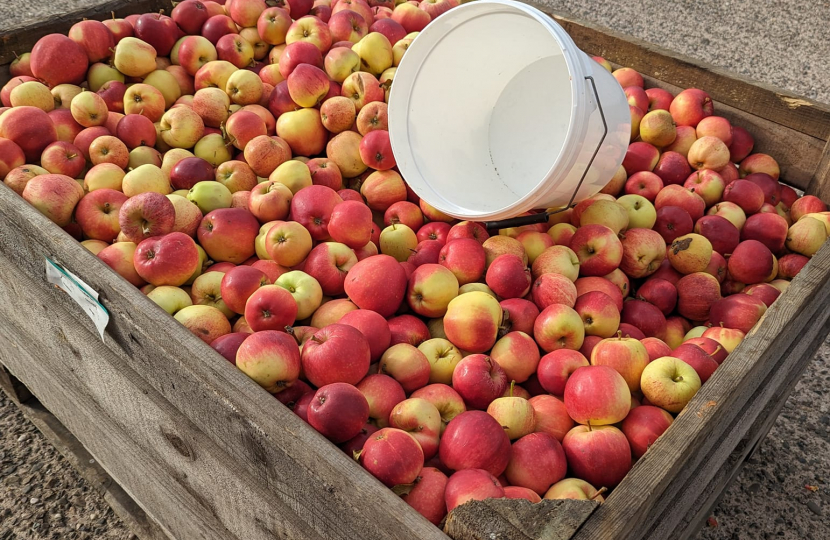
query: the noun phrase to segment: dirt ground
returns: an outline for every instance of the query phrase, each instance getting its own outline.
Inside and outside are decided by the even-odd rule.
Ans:
[[[573,0],[543,0],[548,6],[641,38],[751,77],[826,102],[830,102],[830,74],[825,67],[830,51],[826,30],[830,24],[830,5],[827,1],[793,0],[680,0],[670,3],[659,0],[586,2]],[[830,346],[826,342],[806,371],[769,434],[713,512],[713,517],[696,538],[700,540],[751,540],[772,538],[830,540]],[[0,540],[67,539],[121,540],[134,537],[101,499],[0,392]],[[26,0],[9,0],[0,4],[0,34],[23,23],[96,3],[101,0],[69,0],[37,3]]]

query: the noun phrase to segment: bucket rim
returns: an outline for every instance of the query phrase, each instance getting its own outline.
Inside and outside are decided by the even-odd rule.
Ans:
[[[466,16],[466,12],[476,10],[481,12],[477,17],[504,10],[529,16],[545,28],[561,50],[569,76],[571,103],[566,136],[558,152],[545,173],[527,193],[504,207],[494,210],[480,211],[464,206],[460,206],[441,195],[421,172],[414,151],[410,144],[409,128],[409,104],[412,94],[412,89],[424,64],[424,60],[447,33],[442,26],[429,25],[415,37],[397,69],[389,101],[390,141],[401,175],[420,198],[425,191],[434,197],[424,197],[431,206],[446,214],[459,219],[485,220],[503,217],[507,213],[514,215],[530,200],[541,197],[540,189],[551,179],[563,175],[568,171],[556,175],[556,170],[576,161],[577,157],[573,147],[581,140],[577,135],[580,119],[577,111],[587,104],[586,89],[584,85],[585,69],[582,57],[584,53],[578,49],[572,39],[557,22],[534,6],[511,0],[476,0],[446,11],[437,21],[451,17]],[[419,56],[412,55],[413,48],[418,41],[432,40],[431,46]]]

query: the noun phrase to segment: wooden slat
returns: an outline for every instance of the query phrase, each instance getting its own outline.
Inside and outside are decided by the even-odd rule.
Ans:
[[[575,540],[601,540],[614,538],[639,539],[658,523],[665,522],[669,529],[682,517],[669,510],[674,501],[684,497],[684,489],[692,476],[702,476],[707,482],[714,476],[724,460],[718,457],[718,448],[734,449],[766,405],[784,387],[789,374],[802,372],[817,347],[816,337],[820,332],[823,337],[830,312],[826,307],[830,289],[830,245],[825,245],[792,282],[787,292],[771,306],[762,319],[677,418],[672,426],[634,467],[630,473],[574,537]],[[782,367],[782,361],[791,353],[798,355],[792,365]],[[778,394],[776,399],[784,399],[784,394]]]
[[[814,195],[820,198],[825,202],[830,201],[830,141],[828,141],[824,148],[812,181],[806,189],[807,193]]]
[[[641,73],[667,81],[684,88],[694,87],[705,89],[714,100],[823,140],[830,138],[830,105],[820,103],[784,90],[749,79],[631,36],[625,35],[595,24],[553,13],[543,5],[532,0],[523,0],[554,17],[571,36],[578,47],[592,55],[601,56],[612,62],[629,66]]]
[[[488,499],[483,501],[470,501],[456,508],[447,516],[444,531],[455,540],[568,540],[600,504],[596,501],[578,500],[551,500],[545,499],[535,504],[523,499]]]
[[[723,116],[735,125],[746,128],[756,140],[753,152],[767,153],[776,159],[781,169],[781,181],[805,190],[813,181],[822,158],[827,142],[785,126],[765,119],[716,101],[714,105],[716,114]],[[657,87],[665,89],[676,95],[683,89],[670,83],[645,75],[646,88]]]
[[[73,351],[94,351],[113,368],[101,382],[118,381],[120,373],[134,370],[139,381],[129,377],[114,388],[116,396],[130,385],[142,392],[164,417],[167,441],[185,441],[188,448],[214,447],[224,455],[210,456],[219,473],[230,471],[233,475],[218,482],[209,478],[211,471],[202,470],[195,479],[219,496],[216,486],[223,487],[242,471],[250,476],[247,490],[235,494],[242,512],[248,504],[253,508],[266,503],[269,509],[247,525],[274,536],[336,538],[446,538],[443,534],[331,444],[190,333],[170,319],[159,308],[64,233],[3,185],[0,190],[0,250],[19,274],[28,276],[34,290],[22,289],[16,293],[28,299],[50,291],[47,310],[59,307],[81,319],[69,323],[49,316],[60,331],[76,340]],[[65,295],[55,295],[42,278],[44,254],[61,263],[98,291],[111,316],[105,344],[96,343],[91,325]],[[146,432],[149,439],[158,439],[160,425],[142,425],[140,415],[133,426],[122,426]],[[43,321],[27,323],[27,318],[9,314],[16,324],[43,325]],[[117,398],[103,417],[122,412]],[[163,454],[160,466],[173,466],[172,456]],[[67,425],[86,445],[88,441],[68,421]],[[43,332],[43,327],[31,327],[31,337]],[[91,335],[74,335],[81,327]],[[19,377],[36,392],[30,379]],[[147,503],[147,513],[157,513]],[[228,521],[227,527],[242,525]],[[48,370],[40,375],[52,378]]]
[[[735,420],[735,426],[752,425],[730,453],[735,436],[722,439],[709,450],[708,458],[716,463],[723,461],[721,468],[707,482],[708,474],[693,475],[680,492],[681,496],[674,500],[666,513],[674,516],[673,520],[661,520],[645,537],[654,540],[695,538],[726,489],[739,474],[745,462],[762,442],[774,424],[780,412],[807,365],[812,361],[813,355],[810,351],[818,350],[830,331],[830,318],[809,333],[800,347],[793,349],[776,364],[762,386],[776,389],[771,393],[758,393],[751,396],[741,416]]]
[[[15,405],[19,405],[28,401],[32,396],[28,390],[17,378],[10,374],[6,368],[0,363],[0,388]]]
[[[95,490],[100,493],[105,501],[132,532],[144,540],[170,540],[159,526],[155,524],[137,504],[101,466],[71,432],[49,411],[36,399],[23,403],[16,403],[23,416],[36,427],[45,438],[87,482]]]
[[[21,54],[25,52],[29,52],[40,37],[53,33],[66,33],[73,24],[84,19],[90,19],[103,20],[111,17],[113,11],[119,19],[137,13],[156,12],[164,8],[168,14],[172,8],[172,2],[168,0],[111,0],[94,6],[53,17],[11,32],[0,34],[0,65],[9,63],[15,58],[14,53]],[[0,84],[6,82],[0,77]]]

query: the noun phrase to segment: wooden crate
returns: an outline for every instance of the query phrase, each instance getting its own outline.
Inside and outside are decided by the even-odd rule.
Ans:
[[[153,523],[139,532],[147,537],[237,539],[281,538],[350,539],[447,538],[351,460],[171,318],[4,185],[0,189],[0,315],[0,363],[42,403],[55,425],[66,426],[62,436],[76,438],[104,469],[138,505]],[[830,310],[825,309],[830,293],[830,247],[823,247],[761,321],[601,507],[585,501],[546,501],[535,506],[517,500],[464,504],[447,519],[446,532],[455,539],[537,539],[686,538],[695,533],[748,454],[766,434],[798,378],[830,328]],[[782,180],[830,200],[830,107],[759,84],[585,22],[556,17],[584,51],[639,70],[651,85],[673,90],[695,85],[708,91],[716,101],[716,110],[756,135],[756,150],[772,154],[782,165]],[[96,18],[171,7],[161,0],[118,0],[88,13],[78,13],[0,38],[0,64],[8,63],[16,52],[28,51],[40,35],[64,30],[84,16]],[[103,342],[73,300],[44,280],[45,257],[62,264],[98,291],[111,317]]]

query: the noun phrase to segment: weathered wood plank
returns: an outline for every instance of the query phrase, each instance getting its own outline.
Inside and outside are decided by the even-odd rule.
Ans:
[[[682,539],[695,537],[726,489],[740,472],[745,462],[762,442],[773,425],[806,366],[812,361],[813,355],[810,351],[816,351],[830,332],[830,318],[811,330],[799,347],[793,349],[776,364],[762,386],[774,389],[771,393],[760,392],[750,397],[742,415],[735,420],[735,427],[746,425],[751,426],[741,438],[732,436],[720,440],[710,450],[708,456],[715,463],[724,462],[707,483],[708,474],[693,475],[666,512],[674,515],[677,522],[662,519],[645,537],[654,540],[662,540],[670,538]],[[737,446],[729,452],[737,439]]]
[[[19,406],[32,398],[31,394],[28,390],[17,378],[10,374],[6,368],[0,363],[0,388],[9,398],[14,404]]]
[[[168,540],[169,538],[157,524],[149,518],[137,504],[101,466],[71,432],[49,411],[35,398],[25,403],[16,404],[25,418],[33,424],[67,461],[87,482],[92,488],[99,492],[107,503],[132,532],[144,540]]]
[[[53,33],[66,33],[71,26],[80,20],[87,19],[103,20],[111,17],[114,12],[119,19],[131,14],[153,12],[164,9],[169,13],[173,5],[170,0],[111,0],[92,7],[60,15],[11,32],[0,35],[0,64],[8,64],[15,58],[14,53],[21,54],[25,52],[29,52],[40,37]],[[0,84],[4,84],[5,80],[0,76]]]
[[[683,490],[693,476],[703,476],[708,483],[726,459],[718,454],[721,448],[728,452],[735,448],[762,411],[765,404],[771,401],[791,373],[801,373],[817,347],[816,335],[824,332],[830,313],[825,307],[830,293],[830,245],[825,245],[793,281],[788,291],[770,307],[762,319],[677,418],[673,425],[637,463],[629,474],[575,536],[573,540],[624,538],[639,539],[658,522],[665,522],[669,528],[682,517],[668,510],[674,500],[684,498]],[[797,356],[792,364],[782,369],[782,362],[791,352]]]
[[[135,500],[142,502],[150,515],[176,538],[194,537],[220,539],[232,537],[206,507],[174,480],[174,476],[168,468],[160,465],[159,454],[151,455],[137,442],[127,436],[122,429],[93,398],[78,391],[81,380],[70,361],[98,361],[102,358],[85,348],[82,355],[78,349],[75,335],[64,336],[64,354],[51,342],[62,337],[50,334],[48,326],[41,329],[40,339],[5,321],[0,327],[0,359],[17,377],[26,382],[47,407],[57,412],[61,421],[86,445],[90,452]],[[47,309],[51,315],[72,316],[56,305]],[[37,344],[38,356],[33,356],[24,344]],[[0,287],[6,293],[9,289],[9,282],[5,275]],[[108,384],[101,391],[120,391],[116,385]],[[8,268],[6,259],[0,259],[3,268]],[[54,366],[43,360],[54,357]],[[160,454],[169,451],[164,447],[159,447]],[[61,370],[60,364],[65,362],[66,368]],[[27,300],[36,300],[31,296],[27,296]]]
[[[830,139],[824,148],[819,162],[811,182],[806,189],[807,193],[814,195],[820,198],[825,202],[830,201]]]
[[[592,55],[601,56],[614,63],[626,65],[646,75],[670,82],[684,88],[695,87],[705,89],[714,100],[823,140],[830,138],[830,105],[820,103],[778,88],[758,82],[636,38],[584,21],[580,21],[552,12],[534,0],[522,0],[549,14],[569,33],[578,47]]]
[[[483,501],[470,501],[456,508],[447,516],[444,531],[455,540],[568,540],[589,517],[599,505],[597,501],[577,500],[553,500],[545,499],[535,504],[523,499],[488,499]]]
[[[12,260],[17,272],[28,276],[38,291],[19,291],[21,295],[41,294],[44,254],[65,265],[98,291],[111,316],[105,347],[100,355],[116,368],[134,370],[142,380],[131,382],[140,389],[142,381],[159,394],[175,409],[166,414],[196,426],[206,441],[189,442],[190,433],[176,431],[179,424],[173,421],[171,434],[194,447],[212,444],[231,458],[231,463],[216,461],[230,471],[236,464],[250,475],[252,486],[238,495],[242,503],[257,500],[269,494],[270,514],[261,517],[273,535],[290,537],[445,538],[443,534],[328,442],[193,335],[175,323],[141,293],[112,272],[95,257],[78,247],[77,243],[4,186],[0,190],[0,251]],[[76,350],[92,349],[95,338],[77,339]],[[70,312],[74,308],[67,297],[52,298]],[[89,322],[80,318],[71,326],[92,328]],[[142,426],[156,437],[159,426]],[[108,377],[115,377],[119,370],[114,368]],[[18,238],[30,239],[20,244]]]
[[[781,180],[803,190],[807,189],[816,174],[827,143],[822,140],[785,126],[716,101],[715,106],[715,114],[726,117],[733,124],[747,129],[755,139],[754,152],[766,153],[775,158],[781,169]],[[647,88],[657,87],[665,89],[676,95],[683,89],[671,83],[648,76],[644,76]]]

